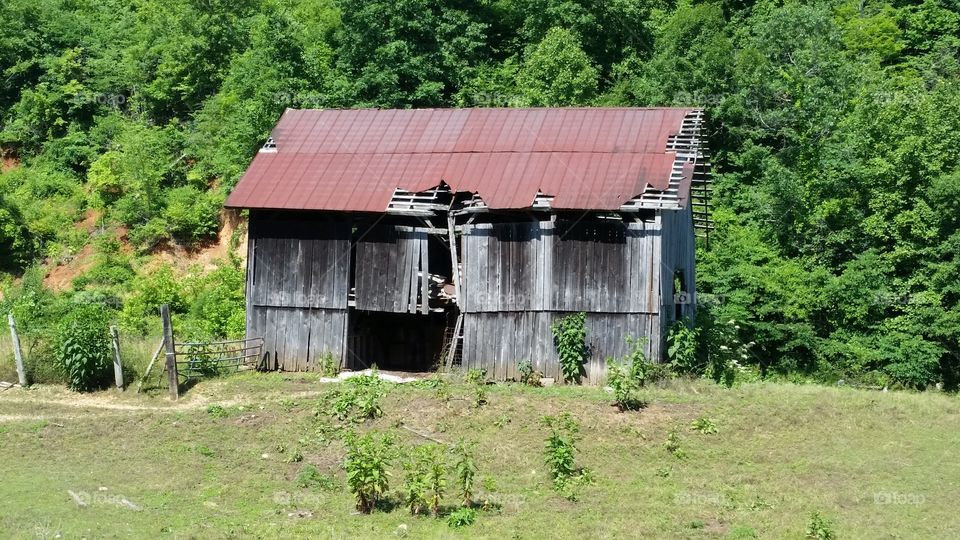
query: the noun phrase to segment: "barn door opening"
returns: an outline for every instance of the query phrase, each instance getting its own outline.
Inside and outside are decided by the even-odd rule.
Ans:
[[[442,361],[443,339],[446,326],[446,314],[441,312],[433,312],[426,315],[416,315],[375,311],[351,310],[348,337],[348,353],[351,369],[366,369],[375,364],[379,369],[414,372],[432,372]]]

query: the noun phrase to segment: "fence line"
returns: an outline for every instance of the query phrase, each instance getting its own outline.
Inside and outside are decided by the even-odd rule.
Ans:
[[[176,343],[168,306],[164,304],[161,308],[161,317],[163,325],[165,360],[171,399],[179,399],[179,384],[181,373],[187,381],[196,378],[222,373],[225,369],[239,370],[242,366],[256,367],[261,358],[264,342],[262,337],[210,342],[192,342]]]

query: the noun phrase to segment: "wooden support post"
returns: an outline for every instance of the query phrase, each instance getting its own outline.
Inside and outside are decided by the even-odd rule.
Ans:
[[[420,241],[421,245],[420,256],[420,261],[419,265],[421,269],[420,295],[421,299],[421,313],[425,315],[429,313],[429,265],[428,248],[429,242],[426,233],[423,233]]]
[[[123,390],[124,386],[120,348],[119,333],[116,326],[111,326],[110,329],[114,359],[114,366],[115,382],[118,389]]]
[[[20,385],[23,387],[27,387],[27,380],[23,362],[22,351],[13,315],[8,313],[8,318],[16,364],[16,368]]]
[[[448,214],[448,231],[452,268],[452,275],[455,291],[456,303],[462,307],[460,270],[459,269],[455,231],[455,220],[454,216]]]
[[[176,358],[172,324],[169,311],[169,306],[165,304],[161,306],[161,315],[166,353],[165,359],[170,395],[171,399],[177,400],[179,396],[178,376],[176,362]]]
[[[141,390],[144,382],[145,382],[149,375],[155,362],[164,348],[166,342],[165,339],[161,339],[161,341],[153,354],[149,363],[145,371],[141,377],[138,383],[136,392],[139,393]]]

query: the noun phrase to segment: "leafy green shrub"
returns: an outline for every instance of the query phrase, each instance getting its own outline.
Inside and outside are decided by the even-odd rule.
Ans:
[[[220,405],[216,404],[212,404],[207,407],[207,412],[211,417],[216,418],[226,418],[230,414]]]
[[[608,358],[607,361],[607,383],[613,391],[614,399],[615,403],[620,411],[637,410],[645,406],[645,402],[638,394],[641,387],[641,380],[634,376],[631,367]]]
[[[67,377],[69,388],[78,391],[88,391],[101,388],[107,384],[110,378],[112,364],[111,345],[108,331],[109,323],[107,313],[100,305],[79,305],[71,311],[61,325],[57,338],[58,363]]]
[[[408,455],[403,464],[405,475],[403,490],[404,502],[410,510],[412,514],[416,515],[428,508],[435,517],[439,516],[442,499],[446,488],[448,467],[444,448],[436,444],[425,444],[415,447]]]
[[[339,372],[339,363],[331,352],[325,351],[320,357],[318,361],[319,372],[325,377],[336,377]]]
[[[383,412],[378,401],[386,394],[387,385],[379,377],[375,367],[369,375],[359,375],[346,379],[339,388],[323,396],[315,412],[316,415],[327,414],[335,416],[338,420],[362,421],[376,418],[382,416]]]
[[[132,291],[124,303],[120,316],[121,323],[127,328],[145,333],[148,329],[147,319],[158,316],[160,306],[165,304],[169,305],[171,311],[175,313],[185,311],[185,301],[182,282],[174,276],[172,267],[167,264],[162,264],[151,271],[140,275],[134,280]]]
[[[420,455],[420,449],[418,448],[406,456],[402,464],[405,474],[402,490],[403,497],[403,501],[413,515],[418,515],[427,508],[428,504],[427,498],[428,488],[426,477],[426,471]]]
[[[448,525],[453,528],[460,528],[471,525],[476,521],[477,511],[470,507],[462,507],[455,510],[448,515],[447,520]]]
[[[546,440],[545,462],[550,472],[555,490],[561,493],[569,500],[577,500],[579,487],[592,482],[592,473],[588,470],[577,466],[575,458],[576,443],[579,439],[579,424],[573,419],[569,413],[563,413],[557,416],[545,416],[542,422],[551,430]]]
[[[558,354],[564,380],[568,382],[579,382],[583,374],[583,366],[587,356],[586,331],[586,312],[581,312],[563,317],[551,326],[554,339],[554,344]]]
[[[486,370],[482,369],[474,368],[470,368],[467,372],[464,377],[465,382],[473,384],[480,384],[485,383],[486,379]]]
[[[163,211],[162,216],[168,225],[168,229],[173,238],[179,241],[191,244],[198,241],[214,237],[218,232],[220,225],[219,213],[222,207],[223,197],[216,191],[203,191],[193,186],[184,186],[170,189],[166,194],[166,206]]]
[[[300,470],[294,480],[296,486],[302,488],[309,488],[314,487],[330,491],[336,489],[336,482],[331,476],[321,473],[314,464],[306,464]]]
[[[436,374],[429,379],[433,387],[435,396],[438,400],[446,402],[451,398],[450,384],[448,380],[439,374]]]
[[[148,252],[169,237],[168,227],[165,221],[159,217],[154,217],[145,222],[131,226],[128,235],[129,241],[142,253]],[[131,204],[135,202],[131,200]]]
[[[36,243],[23,218],[19,212],[12,204],[8,204],[3,195],[0,193],[0,255],[0,271],[19,271],[25,268],[37,254]]]
[[[644,352],[645,338],[639,339],[628,337],[626,342],[632,347],[625,360],[618,362],[612,359],[607,360],[607,381],[613,392],[615,403],[621,411],[640,409],[645,406],[645,402],[639,394],[640,389],[649,381],[655,381],[667,376],[663,366],[649,362]]]
[[[701,376],[705,370],[705,366],[700,360],[697,353],[699,336],[699,330],[691,327],[688,321],[675,321],[668,331],[667,340],[667,355],[669,359],[671,368],[677,373]]]
[[[388,469],[393,458],[393,437],[386,435],[376,438],[370,432],[360,436],[350,432],[344,438],[347,449],[344,467],[346,471],[348,487],[356,499],[356,509],[363,513],[371,513],[377,503],[389,490],[389,481],[390,473]]]
[[[714,434],[718,433],[718,429],[715,423],[711,418],[705,417],[700,417],[691,423],[690,430],[705,434]]]
[[[707,367],[706,375],[718,383],[730,388],[737,383],[738,376],[743,369],[741,363],[750,357],[750,350],[754,342],[745,343],[740,339],[739,334],[740,326],[732,319],[724,325],[716,325],[713,329],[714,348],[710,357],[710,362]]]
[[[293,452],[289,454],[285,461],[285,462],[290,463],[298,463],[303,461],[304,457],[301,448],[296,448]]]
[[[474,445],[461,440],[453,447],[452,451],[456,459],[454,469],[457,481],[457,486],[462,497],[463,505],[467,507],[472,506],[472,502],[474,490],[474,486],[477,469],[474,457]]]
[[[833,528],[833,524],[828,520],[824,518],[817,512],[813,512],[810,517],[810,520],[806,530],[805,538],[812,540],[832,540],[836,538]]]
[[[231,255],[227,260],[219,261],[214,271],[204,274],[193,273],[188,279],[186,285],[190,292],[189,307],[189,324],[191,332],[204,339],[215,339],[219,338],[234,339],[242,337],[245,333],[245,269],[236,255]]]
[[[31,163],[0,173],[0,189],[4,200],[0,202],[0,270],[16,272],[27,269],[30,263],[40,257],[47,256],[53,257],[78,250],[89,240],[89,234],[75,230],[73,224],[79,217],[84,193],[74,176],[54,164],[31,160]],[[0,149],[0,154],[5,154],[4,149]]]
[[[439,516],[442,499],[446,488],[448,466],[446,460],[446,454],[444,450],[440,445],[429,444],[422,446],[422,457],[425,469],[425,478],[428,489],[428,494],[427,501],[432,513],[435,518]]]
[[[465,381],[473,385],[474,395],[473,405],[478,408],[487,403],[486,380],[486,370],[480,369],[472,368],[468,370],[465,376]]]
[[[520,375],[520,382],[527,385],[534,386],[539,386],[543,374],[533,368],[533,363],[529,360],[523,360],[518,363],[517,368],[518,372]]]
[[[182,372],[191,377],[214,377],[219,376],[235,369],[235,366],[222,365],[217,354],[210,354],[210,348],[202,345],[189,345],[184,348],[183,353],[183,360],[185,367],[181,368]]]
[[[686,454],[681,445],[679,434],[676,428],[672,428],[668,433],[666,441],[664,445],[665,449],[677,458],[680,459],[685,459]]]
[[[91,286],[114,286],[128,284],[136,275],[132,267],[130,257],[121,252],[121,243],[113,234],[105,234],[98,237],[94,243],[95,251],[94,263],[89,270],[73,280],[73,287],[78,290]]]
[[[945,353],[943,347],[920,336],[899,332],[890,332],[878,338],[877,346],[881,360],[885,365],[883,371],[895,383],[905,388],[924,390],[930,382],[937,380],[941,369],[941,359]]]

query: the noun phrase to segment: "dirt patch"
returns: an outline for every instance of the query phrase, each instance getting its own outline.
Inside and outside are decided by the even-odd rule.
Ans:
[[[88,210],[85,215],[84,219],[75,224],[75,228],[82,230],[88,233],[92,233],[97,230],[102,228],[102,223],[103,213],[95,210]]]
[[[215,269],[218,261],[225,259],[233,252],[240,258],[241,264],[245,264],[247,235],[245,230],[240,230],[244,223],[238,211],[224,209],[221,214],[222,226],[216,239],[198,247],[190,248],[173,244],[165,244],[157,249],[142,266],[142,272],[149,273],[164,263],[172,267],[176,275],[184,275],[196,267],[205,272]],[[60,292],[71,288],[74,279],[87,273],[94,265],[96,252],[92,245],[87,245],[75,254],[62,257],[56,261],[48,261],[48,272],[44,280],[44,285],[53,291]],[[77,229],[91,235],[100,234],[105,231],[102,212],[91,210],[85,214],[84,219],[74,224]],[[123,253],[129,254],[135,252],[127,237],[128,231],[125,227],[116,226],[109,231],[120,240],[120,248]],[[239,235],[236,249],[230,248],[235,235]]]
[[[72,256],[64,263],[51,266],[43,282],[45,287],[56,292],[60,292],[71,288],[74,279],[86,273],[93,267],[95,251],[92,245],[86,245],[78,253]]]
[[[20,160],[13,148],[5,147],[0,148],[0,172],[6,172],[19,167],[20,165]]]
[[[247,237],[245,229],[237,232],[243,223],[239,210],[225,209],[221,211],[221,227],[216,239],[196,247],[189,247],[173,244],[165,244],[156,250],[152,259],[144,268],[148,271],[163,263],[172,266],[177,274],[187,273],[192,268],[198,267],[205,272],[215,270],[218,261],[225,259],[233,252],[241,259],[241,264],[245,264]],[[235,234],[239,234],[236,249],[231,247]]]
[[[62,256],[56,261],[48,261],[48,272],[44,279],[44,285],[53,291],[60,292],[70,288],[74,279],[88,272],[95,262],[95,250],[92,244],[87,244],[78,253]],[[103,213],[95,210],[88,210],[83,219],[73,225],[76,229],[92,236],[108,232],[103,222]],[[109,232],[121,239],[125,233],[124,229]],[[121,241],[122,250],[128,251],[130,247]]]

